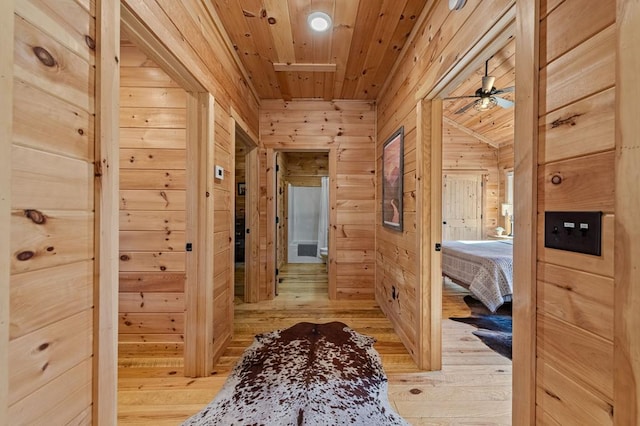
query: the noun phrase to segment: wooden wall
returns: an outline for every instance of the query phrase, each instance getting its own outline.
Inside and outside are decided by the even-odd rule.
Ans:
[[[614,406],[613,379],[613,354],[614,196],[615,97],[616,1],[568,0],[557,4],[553,2],[542,3],[540,14],[540,86],[538,160],[538,191],[537,378],[537,418],[560,424],[611,424]],[[603,211],[602,256],[593,256],[544,248],[544,211]],[[560,177],[561,183],[553,184],[553,177]]]
[[[13,129],[11,171],[11,198],[10,247],[11,259],[8,367],[0,375],[9,384],[8,417],[10,424],[90,424],[92,399],[94,251],[94,166],[95,108],[93,86],[95,79],[95,10],[92,2],[59,1],[55,2],[26,1],[15,2]]]
[[[334,222],[330,222],[334,238],[330,238],[329,275],[330,297],[341,299],[371,299],[374,293],[375,250],[375,107],[373,103],[360,101],[263,101],[260,110],[260,138],[264,147],[261,165],[261,194],[265,194],[261,202],[261,231],[266,225],[267,205],[267,199],[269,166],[267,162],[274,150],[290,151],[304,149],[318,151],[329,151],[330,207],[333,211]],[[261,272],[264,266],[265,274],[260,283],[263,289],[273,288],[272,273],[266,273],[274,255],[269,253],[267,239],[261,240]],[[268,291],[261,296],[273,297]]]
[[[420,331],[423,314],[431,308],[422,304],[422,289],[429,287],[430,276],[420,266],[418,255],[422,236],[417,234],[417,218],[427,215],[416,203],[416,199],[425,195],[416,193],[416,159],[421,150],[416,150],[418,114],[418,101],[430,91],[435,85],[480,38],[513,3],[508,0],[469,0],[461,11],[449,12],[447,2],[435,2],[428,8],[426,18],[415,31],[417,36],[405,47],[406,53],[398,63],[392,78],[388,81],[377,102],[377,170],[380,177],[382,145],[390,135],[400,127],[404,125],[405,138],[404,169],[404,232],[398,233],[383,227],[379,215],[376,216],[377,234],[376,248],[377,256],[376,300],[394,324],[396,330],[418,364],[422,364],[421,343],[423,337]],[[430,185],[429,176],[424,176],[421,185]],[[421,128],[420,132],[431,132],[430,128]],[[378,176],[377,184],[381,186],[381,180]],[[431,253],[430,246],[424,253]],[[382,197],[379,189],[377,197]],[[427,227],[422,232],[430,232]]]
[[[484,237],[495,234],[495,228],[498,224],[498,220],[500,208],[499,199],[499,191],[500,177],[498,171],[498,149],[478,140],[445,123],[443,127],[443,135],[442,166],[444,171],[467,170],[482,170],[486,172],[483,182],[484,187],[483,232]]]
[[[121,74],[120,103],[120,239],[119,350],[121,354],[150,353],[182,354],[184,338],[184,291],[186,271],[185,234],[185,204],[187,188],[186,167],[186,92],[150,59],[133,44],[125,42],[121,44],[120,69]]]
[[[321,177],[329,175],[328,168],[328,157],[327,153],[315,153],[293,152],[284,153],[287,159],[287,166],[283,178],[289,183],[295,186],[321,186]]]

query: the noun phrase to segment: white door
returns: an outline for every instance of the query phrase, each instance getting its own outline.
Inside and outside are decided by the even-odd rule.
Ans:
[[[442,202],[443,208],[443,240],[477,240],[482,239],[483,182],[483,176],[479,174],[443,174],[443,198]]]

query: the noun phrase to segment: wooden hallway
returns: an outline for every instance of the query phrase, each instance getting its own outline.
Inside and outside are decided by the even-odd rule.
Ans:
[[[490,350],[473,335],[471,326],[447,320],[451,316],[466,316],[470,312],[461,298],[468,292],[454,285],[445,285],[443,313],[443,370],[438,372],[419,372],[396,333],[374,301],[330,301],[327,296],[327,282],[323,264],[289,264],[280,273],[279,295],[273,301],[250,304],[235,300],[234,338],[221,359],[211,377],[194,379],[183,377],[181,353],[120,354],[118,383],[119,425],[176,425],[198,411],[211,400],[222,386],[231,368],[256,334],[293,325],[302,321],[322,323],[339,320],[361,333],[377,338],[375,347],[382,357],[383,365],[389,379],[389,398],[398,413],[414,425],[451,425],[464,424],[511,425],[511,362]]]

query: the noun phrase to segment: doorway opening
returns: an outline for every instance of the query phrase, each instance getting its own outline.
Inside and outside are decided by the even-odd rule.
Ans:
[[[329,152],[282,152],[275,153],[276,169],[276,236],[275,240],[276,260],[276,296],[280,285],[286,285],[286,280],[281,271],[291,265],[309,265],[309,270],[313,270],[323,276],[323,288],[327,288],[328,277],[329,207]],[[322,269],[312,267],[313,264],[326,264]],[[304,269],[304,266],[297,266],[296,270]]]
[[[500,339],[506,344],[501,357],[496,354],[496,361],[509,363],[511,344],[511,300],[513,292],[513,180],[514,158],[513,154],[515,107],[515,40],[511,39],[492,53],[483,53],[478,56],[481,66],[463,73],[462,81],[440,101],[442,105],[442,187],[441,195],[442,233],[441,282],[442,288],[442,335],[468,329],[469,334],[478,330],[483,337],[473,340],[481,350],[486,350],[480,340],[493,343],[493,324],[485,323],[479,329],[447,320],[451,317],[473,317],[481,314],[500,317]]]
[[[248,132],[244,130],[242,123],[237,115],[233,113],[232,123],[235,130],[234,141],[234,185],[235,197],[233,218],[234,226],[234,247],[232,263],[234,267],[234,300],[238,302],[257,302],[256,296],[251,294],[251,288],[248,284],[256,279],[255,275],[258,267],[258,238],[254,238],[258,219],[257,189],[258,185],[257,162],[257,138],[250,136]]]
[[[213,258],[214,248],[213,199],[207,195],[213,192],[214,137],[213,98],[191,73],[123,3],[121,7],[120,104],[120,214],[119,351],[130,358],[125,363],[136,363],[150,357],[182,370],[185,376],[196,377],[206,375],[212,370],[217,348],[213,346],[213,322],[199,326],[199,318],[213,315],[213,299],[207,296],[213,292],[213,265],[205,260]]]

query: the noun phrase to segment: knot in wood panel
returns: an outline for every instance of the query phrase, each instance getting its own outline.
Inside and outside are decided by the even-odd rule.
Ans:
[[[28,209],[24,210],[25,217],[31,219],[33,223],[40,224],[45,224],[46,222],[46,216],[41,212],[37,210],[31,209]]]
[[[34,46],[32,49],[34,53],[40,62],[44,65],[48,67],[53,67],[57,65],[56,61],[49,51],[42,47],[38,46]]]
[[[85,35],[85,42],[87,45],[91,50],[95,50],[96,46],[95,40],[90,36],[89,35]]]
[[[32,251],[25,251],[18,253],[16,257],[19,261],[25,261],[31,259],[36,254]]]

